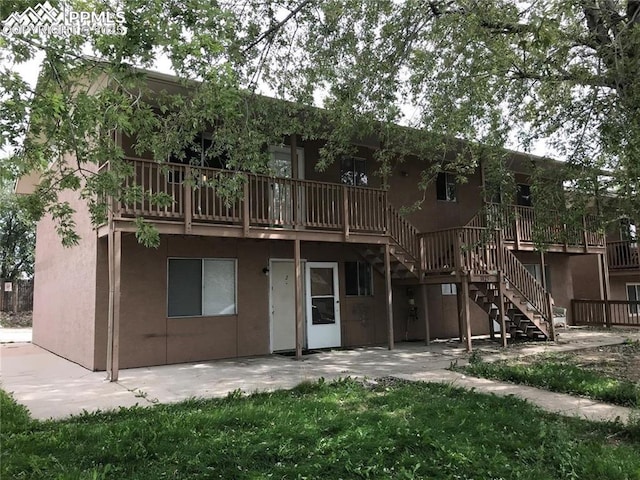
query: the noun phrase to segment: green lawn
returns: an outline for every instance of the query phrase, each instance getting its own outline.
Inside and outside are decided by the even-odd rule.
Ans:
[[[232,395],[225,399],[188,402],[81,416],[62,421],[34,422],[5,393],[0,394],[2,420],[1,479],[254,479],[261,478],[288,479],[416,478],[443,479],[640,479],[640,434],[615,424],[602,425],[547,414],[517,399],[492,397],[443,385],[395,382],[369,389],[350,379],[334,383],[303,384],[294,390],[248,396]]]
[[[532,358],[504,360],[495,362],[485,362],[480,358],[473,358],[469,365],[458,370],[471,375],[533,386],[557,392],[578,395],[605,402],[630,407],[640,408],[640,383],[617,377],[600,364],[585,365],[580,362],[580,355],[573,353],[554,354],[543,354]],[[625,348],[628,355],[640,355],[640,343],[636,342],[621,346]]]

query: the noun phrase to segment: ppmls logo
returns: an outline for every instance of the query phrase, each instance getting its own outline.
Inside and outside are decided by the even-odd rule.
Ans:
[[[47,2],[30,7],[21,13],[14,12],[2,23],[2,30],[3,34],[26,35],[37,34],[61,36],[76,35],[86,35],[90,33],[115,34],[122,34],[126,33],[124,13],[120,11],[104,11],[99,13],[83,11],[74,11],[67,3],[61,2],[58,9]]]

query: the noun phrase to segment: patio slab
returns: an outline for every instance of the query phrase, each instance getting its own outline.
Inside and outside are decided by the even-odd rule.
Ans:
[[[608,405],[531,388],[469,377],[447,370],[453,361],[463,365],[469,356],[457,341],[442,341],[426,346],[420,343],[400,343],[394,351],[379,347],[328,351],[307,355],[300,362],[289,356],[278,355],[139,368],[120,370],[119,382],[107,382],[105,372],[93,372],[29,343],[9,343],[0,345],[0,383],[3,389],[13,394],[17,401],[26,405],[35,419],[62,418],[70,415],[136,405],[146,406],[179,401],[194,397],[221,397],[238,390],[248,393],[290,388],[304,381],[314,381],[322,377],[328,380],[343,377],[374,378],[392,376],[413,380],[451,383],[455,385],[501,395],[518,395],[549,410],[599,420],[628,417],[628,412]],[[617,344],[628,338],[640,339],[640,333],[577,331],[566,330],[558,343],[528,344],[502,350],[488,341],[474,341],[474,346],[483,353],[483,358],[535,354],[544,351],[563,351]]]

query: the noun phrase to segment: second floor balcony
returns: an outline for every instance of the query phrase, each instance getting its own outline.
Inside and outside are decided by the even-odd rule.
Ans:
[[[135,200],[118,202],[114,207],[114,219],[122,223],[129,222],[136,217],[143,217],[162,227],[160,232],[204,235],[283,239],[298,238],[307,240],[346,241],[365,243],[385,243],[389,236],[417,260],[421,258],[426,247],[424,236],[391,205],[388,191],[384,189],[279,177],[176,164],[159,163],[151,160],[128,158],[133,167],[133,174],[126,179],[125,187],[139,192]],[[593,219],[584,218],[582,229],[558,223],[542,231],[536,230],[533,207],[492,204],[467,223],[466,227],[495,229],[499,223],[502,234],[502,239],[508,248],[518,250],[533,250],[541,234],[548,250],[574,253],[603,252],[605,244],[604,236],[595,230]],[[149,194],[162,194],[171,201],[163,203],[153,201]],[[220,194],[230,188],[235,190],[236,195],[227,196]],[[439,233],[429,232],[432,236]]]
[[[640,269],[640,246],[636,240],[624,240],[620,241],[607,242],[607,257],[609,269],[613,271],[617,271],[636,270]]]

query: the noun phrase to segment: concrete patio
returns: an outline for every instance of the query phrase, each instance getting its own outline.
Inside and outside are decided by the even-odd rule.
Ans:
[[[631,410],[569,396],[511,384],[467,377],[446,369],[455,361],[463,365],[468,356],[459,342],[433,342],[429,347],[418,343],[401,343],[392,352],[382,347],[327,351],[305,356],[301,362],[292,357],[277,355],[121,370],[119,382],[111,383],[105,380],[105,372],[93,372],[29,343],[7,343],[0,346],[2,388],[13,394],[17,401],[27,406],[35,419],[60,418],[76,414],[136,405],[147,406],[178,401],[193,397],[220,397],[237,390],[248,393],[294,387],[301,382],[350,376],[373,379],[385,376],[394,376],[411,380],[442,382],[501,395],[517,395],[551,411],[598,420],[628,419]],[[617,344],[628,338],[640,339],[640,332],[601,332],[581,330],[565,330],[557,343],[533,343],[503,350],[486,340],[475,343],[485,358],[498,358],[505,355],[532,354],[548,351],[563,351]]]

